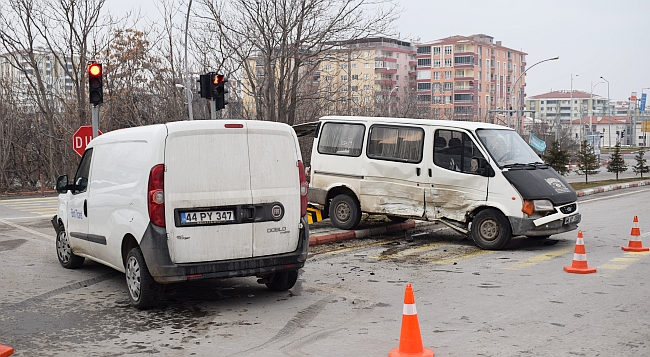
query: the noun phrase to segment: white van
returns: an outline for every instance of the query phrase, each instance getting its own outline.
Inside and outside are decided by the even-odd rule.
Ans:
[[[56,181],[59,194],[58,213],[51,219],[56,232],[57,257],[64,268],[79,268],[86,257],[125,273],[131,302],[138,308],[152,307],[163,293],[163,284],[206,278],[219,278],[241,276],[256,276],[272,290],[289,290],[296,282],[298,269],[303,266],[307,257],[309,235],[306,217],[307,199],[307,182],[297,138],[289,125],[271,122],[231,120],[201,120],[176,122],[117,130],[101,135],[90,142],[82,158],[72,183],[68,184],[68,177],[64,175]]]
[[[310,169],[309,201],[324,207],[335,227],[352,230],[359,222],[362,212],[386,215],[393,220],[399,221],[409,218],[440,221],[461,232],[470,235],[478,246],[484,249],[501,249],[509,242],[512,236],[521,235],[540,238],[576,229],[581,217],[578,212],[577,195],[570,185],[554,170],[544,163],[515,131],[506,127],[485,123],[420,119],[327,116],[320,119],[315,130]]]

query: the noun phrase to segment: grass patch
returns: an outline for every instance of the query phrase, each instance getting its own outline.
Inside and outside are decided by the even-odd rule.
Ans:
[[[638,177],[634,178],[622,178],[618,180],[614,179],[590,181],[586,183],[584,182],[575,182],[569,184],[576,190],[582,190],[590,188],[619,184],[646,180],[650,180],[650,178],[646,177],[643,178]],[[589,180],[593,179],[590,175]]]

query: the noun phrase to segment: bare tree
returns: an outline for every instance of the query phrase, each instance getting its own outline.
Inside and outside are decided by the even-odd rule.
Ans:
[[[389,0],[263,0],[251,2],[247,0],[201,0],[202,8],[207,12],[205,16],[198,14],[208,32],[203,37],[218,44],[218,52],[222,57],[222,65],[229,66],[226,62],[231,61],[230,69],[240,71],[243,86],[254,99],[256,119],[294,124],[301,105],[306,101],[311,101],[324,94],[306,91],[313,86],[307,85],[313,79],[323,55],[347,41],[387,33],[396,14],[394,4]]]

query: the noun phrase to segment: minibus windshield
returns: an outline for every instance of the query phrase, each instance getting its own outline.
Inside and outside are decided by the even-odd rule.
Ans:
[[[546,167],[542,160],[524,140],[514,130],[486,129],[479,129],[476,132],[480,140],[488,151],[490,155],[497,163],[500,168],[509,167],[520,167],[524,166],[536,168],[541,166]]]

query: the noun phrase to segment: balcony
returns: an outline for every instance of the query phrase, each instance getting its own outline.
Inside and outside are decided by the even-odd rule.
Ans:
[[[409,60],[409,66],[417,66],[417,60]]]
[[[476,88],[475,86],[454,86],[454,92],[457,93],[474,93]]]
[[[379,55],[375,56],[375,61],[380,61],[393,62],[397,62],[397,59],[392,57],[388,57],[383,55]]]
[[[397,73],[397,69],[394,69],[382,67],[375,67],[375,72],[378,73],[395,74]]]
[[[397,83],[397,81],[396,80],[388,79],[378,79],[380,80],[375,80],[375,84],[384,85],[396,85]]]

